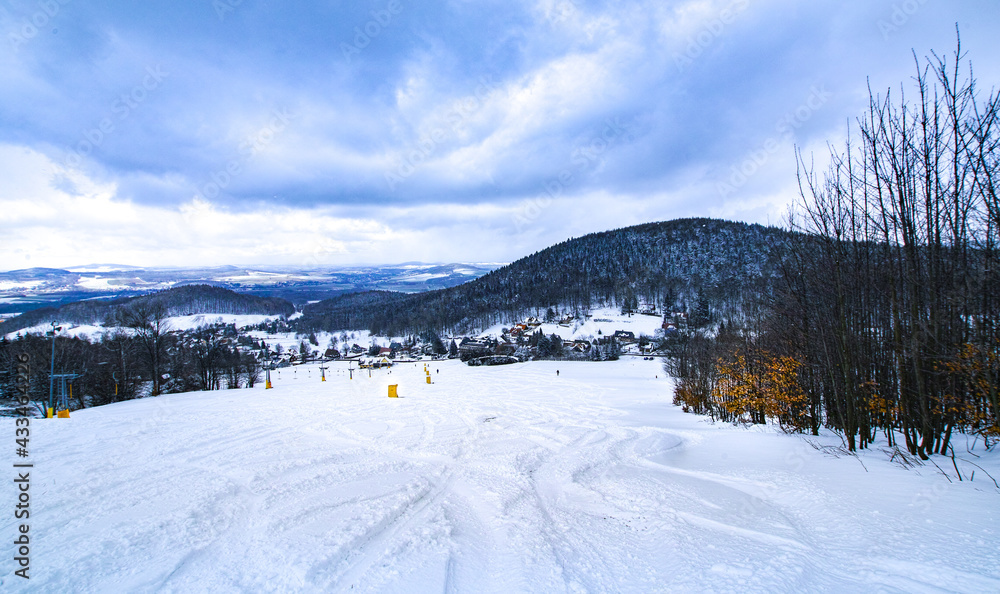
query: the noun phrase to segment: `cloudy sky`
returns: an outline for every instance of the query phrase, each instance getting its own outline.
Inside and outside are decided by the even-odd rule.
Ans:
[[[280,264],[311,267],[394,262],[510,261],[571,237],[644,222],[694,216],[777,223],[796,192],[794,146],[823,155],[827,141],[840,142],[867,102],[867,88],[897,88],[914,74],[913,53],[953,52],[956,22],[982,86],[1000,84],[1000,3],[994,0],[673,0],[647,1],[545,0],[356,1],[178,0],[165,1],[0,0],[0,269],[104,263],[147,265]]]

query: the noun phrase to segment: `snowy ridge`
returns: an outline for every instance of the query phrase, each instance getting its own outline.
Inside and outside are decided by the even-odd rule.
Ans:
[[[661,315],[624,314],[617,308],[610,308],[604,307],[591,310],[588,317],[567,324],[551,323],[542,323],[530,331],[534,332],[540,330],[546,335],[557,334],[564,340],[571,339],[592,338],[602,336],[612,336],[617,330],[633,332],[636,337],[643,335],[653,337],[663,324],[663,319]],[[500,336],[503,328],[508,328],[513,324],[507,323],[493,325],[482,332],[478,336]]]
[[[455,361],[431,363],[432,385],[426,385],[420,364],[349,376],[346,364],[331,364],[324,384],[315,365],[273,372],[274,387],[169,395],[74,412],[72,418],[33,422],[33,573],[30,585],[7,570],[0,580],[3,591],[87,591],[582,592],[721,591],[759,592],[854,591],[1000,591],[1000,496],[987,478],[950,483],[935,469],[903,470],[876,449],[857,459],[824,455],[796,436],[710,424],[669,404],[670,387],[657,363],[632,359],[609,363],[536,362],[502,367],[470,368]],[[994,451],[975,462],[1000,477],[1000,461]],[[400,399],[385,398],[389,383],[399,384]],[[839,446],[839,439],[826,435],[818,444]],[[4,481],[4,497],[13,497],[12,482]]]
[[[170,330],[192,330],[207,325],[213,325],[218,323],[229,324],[234,324],[238,327],[258,324],[281,316],[225,314],[196,314],[185,316],[173,316],[167,319]],[[91,340],[99,340],[100,336],[112,328],[100,325],[81,324],[63,323],[63,328],[59,336],[72,336],[85,337]],[[50,324],[41,324],[6,334],[7,339],[13,339],[19,334],[44,334],[52,329]]]

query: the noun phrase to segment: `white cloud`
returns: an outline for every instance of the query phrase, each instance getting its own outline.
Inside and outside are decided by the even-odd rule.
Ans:
[[[801,105],[815,85],[826,86],[833,96],[793,133],[795,145],[810,147],[842,139],[842,123],[867,105],[866,76],[878,90],[907,81],[913,67],[910,49],[949,52],[957,20],[984,88],[996,84],[997,16],[989,0],[925,3],[886,39],[878,26],[900,4],[891,0],[805,3],[788,0],[750,0],[453,2],[407,4],[397,19],[348,63],[340,49],[370,17],[370,9],[349,3],[245,3],[221,22],[204,3],[177,1],[167,8],[116,3],[74,3],[59,15],[59,34],[39,35],[14,53],[1,53],[0,116],[0,250],[5,268],[105,261],[148,264],[223,263],[342,263],[411,260],[510,260],[572,235],[646,221],[705,215],[772,222],[795,194],[791,141],[774,128],[776,120]],[[720,192],[718,184],[776,134],[784,143],[732,191]],[[159,64],[169,75],[122,119],[114,103]],[[527,201],[537,200],[566,170],[574,174],[543,213],[519,229],[511,220]],[[73,151],[108,116],[116,128],[80,158],[81,171],[63,169]],[[597,145],[609,119],[628,129],[582,160],[581,152]],[[281,131],[267,131],[275,110],[295,114]],[[261,140],[247,157],[247,139]]]
[[[228,210],[196,198],[176,208],[144,205],[119,197],[114,184],[97,184],[76,170],[65,170],[37,151],[9,145],[0,145],[0,175],[7,181],[0,192],[0,224],[8,231],[3,235],[4,269],[37,266],[61,267],[91,262],[109,262],[140,265],[255,263],[289,263],[305,265],[337,264],[371,259],[368,250],[378,255],[380,246],[399,234],[380,222],[369,218],[349,218],[336,215],[332,207],[310,209],[270,206],[245,212]]]

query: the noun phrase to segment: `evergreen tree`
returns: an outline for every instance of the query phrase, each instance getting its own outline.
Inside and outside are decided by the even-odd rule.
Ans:
[[[536,345],[537,353],[540,358],[549,358],[552,354],[552,341],[539,330],[537,337]]]
[[[606,359],[614,361],[619,359],[620,351],[621,353],[620,347],[615,339],[612,337],[606,349]]]
[[[698,296],[698,298],[695,309],[690,315],[691,321],[691,325],[696,328],[701,328],[711,323],[712,317],[707,295],[703,293]]]
[[[550,345],[550,356],[555,357],[563,357],[563,343],[561,337],[557,334],[553,333],[549,339]]]
[[[448,354],[449,350],[444,346],[443,342],[437,332],[432,330],[429,330],[421,333],[420,337],[423,341],[431,346],[433,354],[438,355]]]

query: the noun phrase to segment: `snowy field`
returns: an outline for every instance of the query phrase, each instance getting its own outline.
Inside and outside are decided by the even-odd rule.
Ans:
[[[183,316],[174,316],[167,319],[168,330],[193,330],[203,326],[220,323],[229,324],[234,324],[238,327],[254,325],[281,317],[278,316],[230,314],[198,314]],[[62,323],[63,328],[60,332],[60,336],[73,336],[87,338],[93,341],[100,340],[101,336],[113,328],[97,325]],[[6,337],[11,340],[15,339],[18,334],[44,334],[52,329],[49,323],[44,323],[14,332],[6,333]]]
[[[577,320],[565,325],[554,323],[544,323],[530,331],[534,332],[540,329],[545,335],[558,334],[563,340],[574,339],[593,338],[599,336],[598,332],[606,336],[612,335],[619,330],[633,332],[637,338],[642,334],[652,337],[661,327],[663,320],[663,315],[622,314],[620,309],[604,307],[593,309],[589,318]],[[483,331],[479,336],[500,336],[502,328],[512,326],[511,322],[495,325]]]
[[[287,369],[273,376],[275,388],[172,395],[74,412],[72,418],[32,421],[31,582],[15,577],[10,553],[15,524],[7,512],[2,526],[5,551],[0,590],[7,592],[692,592],[1000,592],[1000,494],[981,470],[969,481],[950,483],[933,465],[905,471],[879,450],[839,458],[819,452],[799,437],[713,424],[670,405],[670,387],[657,363],[632,359],[609,363],[534,362],[494,368],[469,368],[455,361],[431,363],[433,385],[424,384],[422,363],[348,378],[345,365],[333,365],[324,384],[316,367]],[[970,459],[1000,478],[997,452]],[[4,479],[3,502],[16,500],[11,481]],[[389,383],[399,384],[400,399],[386,398]],[[14,447],[3,447],[9,477]],[[839,439],[826,435],[819,443],[840,445]],[[13,422],[3,424],[13,441]]]

